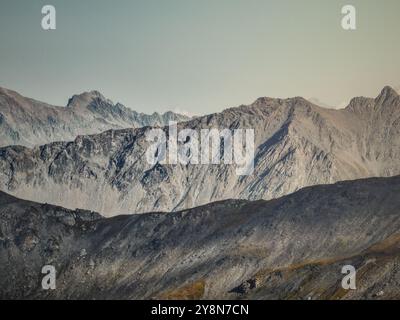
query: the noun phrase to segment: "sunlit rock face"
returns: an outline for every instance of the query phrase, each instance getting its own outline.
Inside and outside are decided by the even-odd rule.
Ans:
[[[254,172],[247,176],[237,176],[235,165],[149,164],[145,156],[150,144],[145,135],[153,128],[146,127],[136,129],[110,130],[96,135],[80,135],[70,142],[57,142],[30,149],[16,146],[0,148],[0,189],[21,198],[63,206],[71,209],[80,208],[96,211],[108,216],[126,213],[140,213],[154,211],[173,211],[190,208],[225,199],[266,200],[286,195],[307,186],[370,177],[386,177],[400,174],[400,97],[393,89],[386,87],[377,98],[354,97],[347,108],[340,110],[321,108],[300,97],[285,99],[259,98],[251,105],[228,109],[223,112],[196,118],[178,125],[179,130],[186,128],[197,130],[214,128],[219,129],[253,129],[255,136]],[[79,108],[81,104],[86,105],[89,98],[85,96],[71,99],[69,108]],[[95,98],[99,100],[98,93],[91,93]]]
[[[66,107],[58,107],[28,98],[22,96],[16,92],[2,88],[0,88],[0,146],[19,145],[31,147],[57,141],[73,141],[78,135],[95,134],[111,129],[136,128],[146,126],[158,126],[166,125],[171,121],[184,121],[190,119],[186,116],[170,112],[162,114],[155,113],[151,115],[135,112],[119,103],[115,104],[97,91],[85,92],[70,98]]]

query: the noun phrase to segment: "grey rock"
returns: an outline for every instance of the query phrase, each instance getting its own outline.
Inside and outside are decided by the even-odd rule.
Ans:
[[[70,98],[66,107],[59,107],[51,105],[25,97],[14,91],[0,88],[0,147],[10,145],[18,145],[30,147],[56,141],[72,141],[79,135],[100,133],[110,129],[136,128],[146,126],[161,126],[166,125],[171,121],[184,121],[190,119],[186,116],[170,112],[162,114],[154,113],[150,115],[133,111],[119,103],[115,104],[106,98],[97,91],[85,92]]]
[[[372,177],[387,177],[400,174],[400,96],[392,89],[386,86],[377,98],[354,97],[347,108],[339,110],[321,108],[300,97],[285,99],[259,98],[252,105],[228,109],[223,112],[196,118],[179,124],[179,129],[190,128],[197,130],[212,128],[255,129],[255,170],[250,176],[237,176],[234,165],[179,165],[158,164],[152,166],[146,162],[145,155],[150,143],[146,139],[146,133],[153,127],[146,127],[135,129],[111,130],[95,135],[81,135],[71,142],[57,142],[30,149],[18,146],[0,148],[0,189],[21,198],[58,205],[72,209],[81,208],[98,212],[108,216],[127,213],[174,211],[204,205],[210,202],[229,199],[266,200],[289,194],[307,186]],[[70,108],[76,108],[86,96],[70,100]],[[105,103],[96,93],[92,93],[101,103]]]
[[[269,201],[227,200],[188,210],[170,213],[153,213],[105,218],[92,213],[92,219],[78,219],[79,212],[17,199],[0,192],[0,298],[63,299],[286,299],[361,299],[400,298],[400,177],[392,177],[342,182],[335,184],[309,187],[287,196]],[[43,291],[40,285],[42,265],[53,263],[57,271],[57,290]],[[357,290],[343,290],[341,268],[349,263],[357,269]],[[26,251],[20,235],[29,232],[36,235],[37,241],[35,246]],[[77,216],[78,223],[71,225],[59,219],[60,215]],[[49,242],[57,244],[58,250],[48,250]],[[86,252],[84,259],[80,257],[82,247]],[[384,291],[384,296],[375,294]]]

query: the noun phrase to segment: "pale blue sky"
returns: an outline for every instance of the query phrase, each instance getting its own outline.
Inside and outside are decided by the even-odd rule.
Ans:
[[[99,0],[0,0],[0,86],[16,90],[25,95],[57,105],[64,105],[72,94],[94,89],[98,90],[115,102],[120,102],[136,110],[145,112],[173,110],[186,110],[195,114],[215,112],[233,106],[250,103],[260,96],[285,97],[294,96],[315,97],[328,104],[337,106],[355,95],[375,96],[384,85],[400,86],[400,18],[400,0],[357,0],[349,1],[327,0],[157,0],[117,0],[113,1]],[[345,31],[340,27],[341,7],[349,3],[355,5],[357,12],[357,31]],[[57,30],[48,32],[41,29],[41,7],[46,4],[55,5],[57,12]]]

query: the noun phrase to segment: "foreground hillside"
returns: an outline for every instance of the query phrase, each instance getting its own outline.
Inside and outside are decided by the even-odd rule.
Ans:
[[[147,298],[202,299],[226,298],[249,299],[340,299],[400,298],[400,177],[392,177],[343,182],[306,188],[288,196],[270,201],[255,201],[227,200],[188,210],[171,213],[155,213],[121,216],[106,219],[97,214],[80,210],[73,211],[49,205],[20,200],[3,193],[0,194],[0,298],[48,298],[143,299]],[[55,265],[57,272],[57,290],[44,292],[40,287],[41,267],[46,264]],[[357,270],[357,290],[344,291],[341,287],[341,267],[351,263]]]
[[[334,110],[321,108],[300,97],[287,99],[260,98],[251,105],[229,109],[219,113],[197,118],[179,125],[179,129],[190,128],[199,131],[203,129],[253,129],[255,137],[254,172],[247,176],[237,176],[236,165],[187,165],[149,164],[144,156],[150,145],[145,136],[151,128],[112,130],[96,135],[77,137],[73,142],[58,142],[31,149],[15,146],[0,148],[0,190],[24,199],[59,205],[72,209],[77,208],[89,209],[110,216],[123,213],[138,213],[156,211],[176,211],[226,199],[267,200],[288,194],[307,186],[371,177],[386,177],[400,174],[400,96],[392,89],[386,86],[376,98],[354,98],[346,109]]]

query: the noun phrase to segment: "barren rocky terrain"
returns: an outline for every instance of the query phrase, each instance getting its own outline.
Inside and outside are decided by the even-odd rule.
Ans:
[[[17,199],[4,193],[0,193],[0,298],[83,299],[207,299],[222,298],[245,299],[369,299],[400,298],[400,176],[388,178],[376,178],[309,187],[287,196],[269,201],[226,200],[187,210],[169,213],[151,213],[104,218],[98,214],[81,210],[73,211],[59,207]],[[48,264],[55,265],[57,272],[57,289],[48,291],[41,290],[41,267]],[[357,290],[342,290],[341,267],[351,263],[357,270]]]
[[[170,112],[162,114],[154,113],[150,115],[136,112],[124,106],[120,103],[115,104],[97,91],[85,92],[81,94],[72,96],[65,107],[54,106],[32,99],[24,97],[17,92],[0,87],[0,147],[10,145],[19,145],[31,147],[57,141],[72,141],[79,135],[100,133],[110,129],[136,128],[146,126],[166,125],[171,121],[184,121],[190,119],[186,116]]]
[[[222,112],[201,117],[179,124],[179,129],[188,128],[198,130],[210,128],[223,129],[254,129],[255,139],[254,172],[247,176],[237,176],[234,165],[187,165],[149,164],[144,157],[150,143],[146,139],[146,133],[153,128],[147,127],[135,129],[111,130],[96,135],[81,135],[69,142],[56,142],[32,148],[13,146],[0,148],[0,190],[24,199],[57,205],[72,209],[78,208],[92,210],[107,216],[131,213],[174,211],[204,205],[210,202],[229,199],[266,200],[289,194],[307,186],[371,177],[387,177],[400,174],[400,97],[394,89],[386,86],[376,98],[356,97],[344,110],[323,109],[300,97],[285,99],[260,98],[250,105],[228,109]],[[73,108],[80,100],[74,97],[70,102]]]

